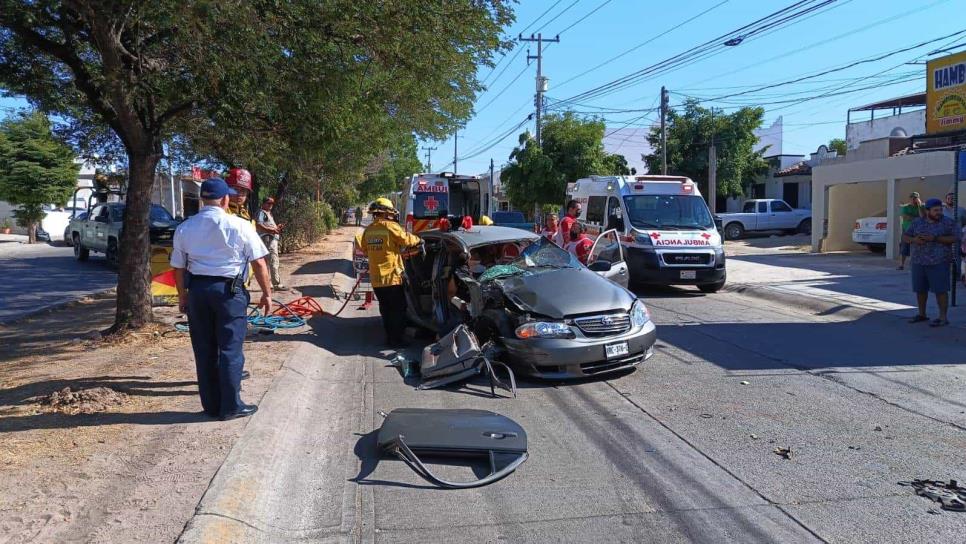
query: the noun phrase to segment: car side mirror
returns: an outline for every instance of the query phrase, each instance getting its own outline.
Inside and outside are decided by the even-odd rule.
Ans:
[[[716,230],[720,233],[722,233],[723,229],[723,221],[721,217],[716,215],[713,218],[714,225]]]
[[[588,265],[589,270],[599,273],[603,273],[608,272],[612,269],[612,265],[609,261],[598,260]]]

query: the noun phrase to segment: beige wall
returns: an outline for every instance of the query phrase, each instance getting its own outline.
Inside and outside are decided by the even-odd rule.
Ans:
[[[859,160],[864,154],[850,154],[846,159],[813,168],[812,181],[813,232],[812,237],[813,251],[835,251],[861,248],[851,242],[851,232],[856,219],[886,210],[891,234],[887,244],[887,256],[894,257],[898,256],[899,227],[898,206],[907,201],[910,191],[918,190],[925,199],[933,196],[942,197],[953,185],[954,152],[939,151],[927,153]],[[960,202],[966,202],[966,183],[961,183]],[[823,239],[822,224],[828,218],[828,237]]]

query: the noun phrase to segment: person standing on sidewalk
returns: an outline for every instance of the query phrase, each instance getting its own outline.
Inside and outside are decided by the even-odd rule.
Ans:
[[[900,207],[901,219],[901,232],[906,232],[909,228],[914,220],[924,215],[924,210],[919,192],[911,192],[909,203]],[[904,270],[906,259],[910,256],[911,248],[911,244],[904,242],[900,242],[900,263],[897,269]]]
[[[943,203],[943,215],[951,219],[956,217],[957,206],[955,204],[955,192],[950,192],[945,195],[945,199]],[[961,228],[966,226],[966,208],[958,205],[958,226]]]
[[[273,197],[269,197],[264,200],[256,218],[256,229],[269,252],[268,257],[268,262],[273,289],[277,291],[287,291],[289,288],[282,284],[280,273],[279,260],[279,243],[280,233],[285,224],[276,224],[272,212],[275,201]]]
[[[363,212],[361,207],[357,206],[354,211],[354,217],[356,226],[361,226],[362,222],[362,216]]]
[[[953,262],[953,245],[957,243],[959,230],[952,218],[943,215],[943,203],[934,197],[925,203],[926,212],[924,217],[915,219],[903,235],[903,242],[911,244],[911,267],[912,287],[917,296],[918,314],[912,319],[911,323],[927,321],[926,309],[929,292],[934,292],[939,310],[939,317],[931,322],[929,326],[938,327],[948,325],[947,313],[948,309],[948,293],[950,289],[950,269]]]
[[[406,232],[395,220],[396,212],[391,201],[385,198],[378,198],[370,205],[369,210],[373,217],[373,222],[363,231],[360,242],[361,248],[369,262],[370,282],[379,304],[379,309],[386,336],[386,343],[393,347],[405,344],[404,336],[406,303],[405,292],[402,283],[403,264],[401,255],[408,249],[419,245],[423,242],[419,237]]]
[[[247,318],[250,296],[244,284],[250,263],[262,293],[258,306],[267,316],[271,310],[271,289],[265,257],[268,251],[249,222],[227,213],[232,190],[220,177],[203,181],[200,193],[204,206],[200,211],[177,227],[174,237],[170,263],[174,270],[180,310],[187,313],[191,342],[195,359],[200,400],[205,414],[225,420],[249,416],[257,411],[257,406],[244,404],[239,396],[244,363],[243,343],[247,332]]]

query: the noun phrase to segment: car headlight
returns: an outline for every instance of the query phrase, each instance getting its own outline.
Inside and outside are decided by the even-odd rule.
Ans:
[[[529,322],[518,327],[515,331],[516,336],[521,339],[542,338],[564,338],[568,339],[575,338],[575,334],[569,326],[563,323],[555,322]]]
[[[641,299],[637,299],[633,305],[630,314],[632,326],[636,328],[644,326],[650,319],[649,313],[644,303]]]

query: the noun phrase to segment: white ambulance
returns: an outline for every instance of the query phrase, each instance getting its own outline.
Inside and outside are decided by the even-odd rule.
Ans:
[[[721,289],[726,283],[725,255],[721,237],[714,219],[696,185],[690,178],[675,176],[643,175],[639,176],[593,176],[579,180],[568,188],[568,197],[581,203],[580,222],[587,226],[588,234],[596,235],[608,234],[618,239],[633,283],[664,285],[695,285],[703,292],[712,293]]]

